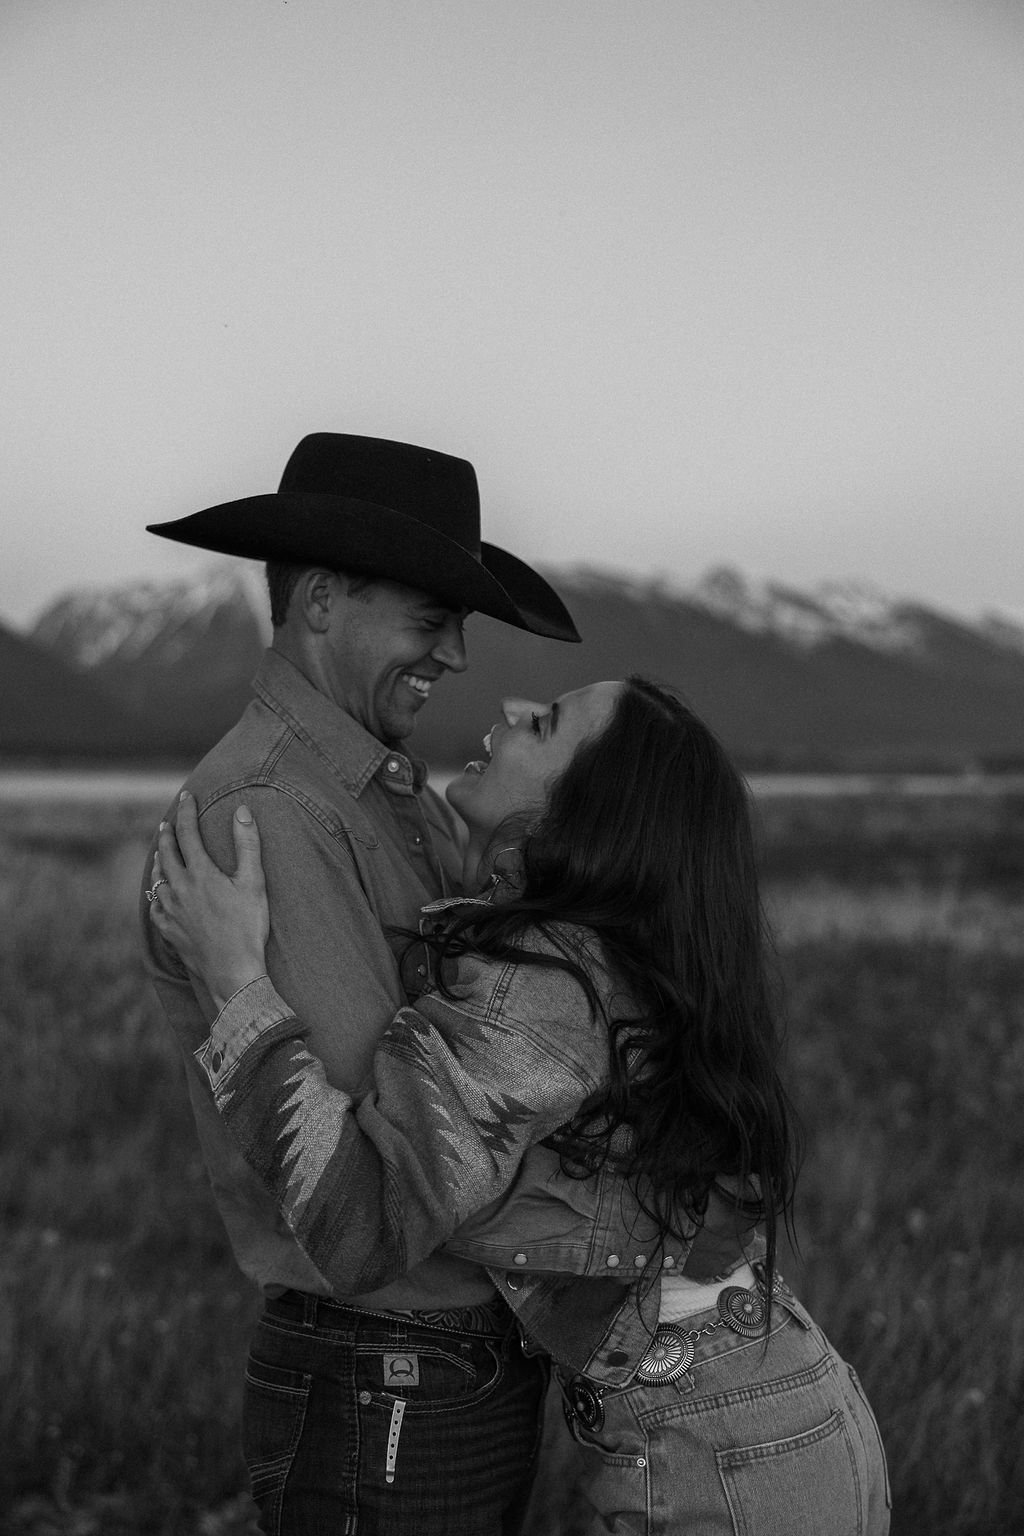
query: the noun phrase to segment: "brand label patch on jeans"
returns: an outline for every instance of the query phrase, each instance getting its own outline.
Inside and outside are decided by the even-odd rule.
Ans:
[[[389,1387],[415,1387],[419,1385],[419,1370],[418,1353],[383,1353],[384,1386]]]

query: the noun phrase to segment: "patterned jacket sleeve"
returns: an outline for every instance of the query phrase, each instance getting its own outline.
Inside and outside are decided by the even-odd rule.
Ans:
[[[194,1056],[206,1073],[218,1110],[247,1161],[274,1197],[294,1234],[337,1295],[360,1294],[381,1287],[431,1253],[470,1215],[496,1199],[511,1185],[524,1152],[570,1118],[607,1070],[607,1032],[593,1015],[579,984],[560,969],[482,961],[468,956],[460,964],[452,998],[432,991],[399,1012],[376,1051],[373,1088],[358,1101],[327,1082],[322,1064],[305,1046],[303,1026],[264,977],[231,998]]]

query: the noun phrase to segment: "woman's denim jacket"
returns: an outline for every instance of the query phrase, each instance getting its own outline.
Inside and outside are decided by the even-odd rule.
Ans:
[[[467,955],[448,991],[428,991],[398,1014],[378,1045],[372,1088],[358,1099],[327,1083],[321,1062],[305,1048],[303,1026],[264,977],[231,998],[202,1043],[190,1042],[222,1115],[248,1162],[274,1196],[296,1236],[336,1296],[356,1295],[380,1288],[440,1246],[485,1266],[529,1338],[562,1365],[611,1386],[629,1383],[657,1324],[662,1267],[701,1282],[724,1275],[764,1250],[760,1237],[730,1203],[713,1196],[701,1224],[685,1223],[686,1239],[663,1240],[622,1177],[609,1166],[584,1178],[568,1175],[548,1140],[608,1078],[608,1027],[576,978],[557,967],[490,961]],[[562,928],[550,937],[531,932],[522,947],[547,954],[568,953],[588,974],[611,1016],[627,1004],[585,930]],[[449,901],[424,909],[424,927],[438,929]]]

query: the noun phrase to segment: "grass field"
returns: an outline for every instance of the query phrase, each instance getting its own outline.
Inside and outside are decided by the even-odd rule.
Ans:
[[[896,1536],[1017,1536],[1024,1531],[1024,1315],[1020,1284],[1024,1244],[1024,802],[1008,798],[905,802],[891,799],[765,804],[766,886],[788,992],[792,1079],[809,1138],[799,1206],[800,1256],[785,1263],[787,1277],[857,1368],[883,1426],[891,1465]],[[233,1267],[197,1154],[177,1062],[143,978],[134,935],[134,894],[152,809],[0,806],[0,1016],[4,1069],[0,1076],[0,1532],[60,1536],[240,1536],[252,1527],[235,1437],[241,1361],[256,1301]]]

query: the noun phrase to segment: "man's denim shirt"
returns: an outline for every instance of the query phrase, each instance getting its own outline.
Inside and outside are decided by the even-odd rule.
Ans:
[[[485,1265],[531,1340],[562,1364],[612,1385],[631,1380],[657,1322],[661,1267],[674,1268],[699,1281],[722,1275],[763,1251],[755,1233],[715,1200],[701,1229],[663,1243],[621,1177],[609,1169],[582,1180],[563,1173],[557,1153],[544,1144],[608,1078],[608,1024],[591,1007],[578,980],[560,968],[465,958],[451,992],[429,991],[400,1011],[378,1045],[370,1092],[359,1098],[330,1085],[304,1026],[266,978],[252,982],[226,1004],[208,1037],[186,1039],[208,1079],[217,1107],[246,1159],[278,1202],[287,1222],[337,1296],[360,1295],[386,1285],[438,1248]],[[614,1013],[616,985],[582,931],[563,929],[554,939],[530,933],[525,947],[550,953],[567,944]],[[435,923],[447,902],[426,910],[427,923]]]
[[[251,806],[259,826],[272,919],[268,972],[302,1017],[310,1046],[322,1060],[331,1082],[353,1093],[368,1084],[378,1039],[408,996],[397,960],[408,941],[386,931],[401,928],[416,935],[421,906],[459,888],[461,857],[449,808],[423,784],[424,770],[400,752],[389,750],[309,683],[280,653],[267,651],[253,685],[255,697],[236,726],[216,745],[185,783],[198,802],[203,838],[222,868],[235,866],[231,819],[240,802]],[[288,1287],[326,1295],[331,1287],[292,1235],[273,1200],[240,1155],[215,1107],[206,1078],[187,1060],[188,1088],[213,1191],[241,1269],[270,1294]],[[436,1255],[387,1286],[386,1292],[359,1298],[364,1305],[395,1309],[465,1306],[494,1297],[493,1285],[481,1267],[451,1255]],[[193,1043],[206,1035],[215,1010],[207,998],[197,999],[178,961],[157,934],[144,901],[139,904],[148,967],[165,1012],[180,1037]]]

